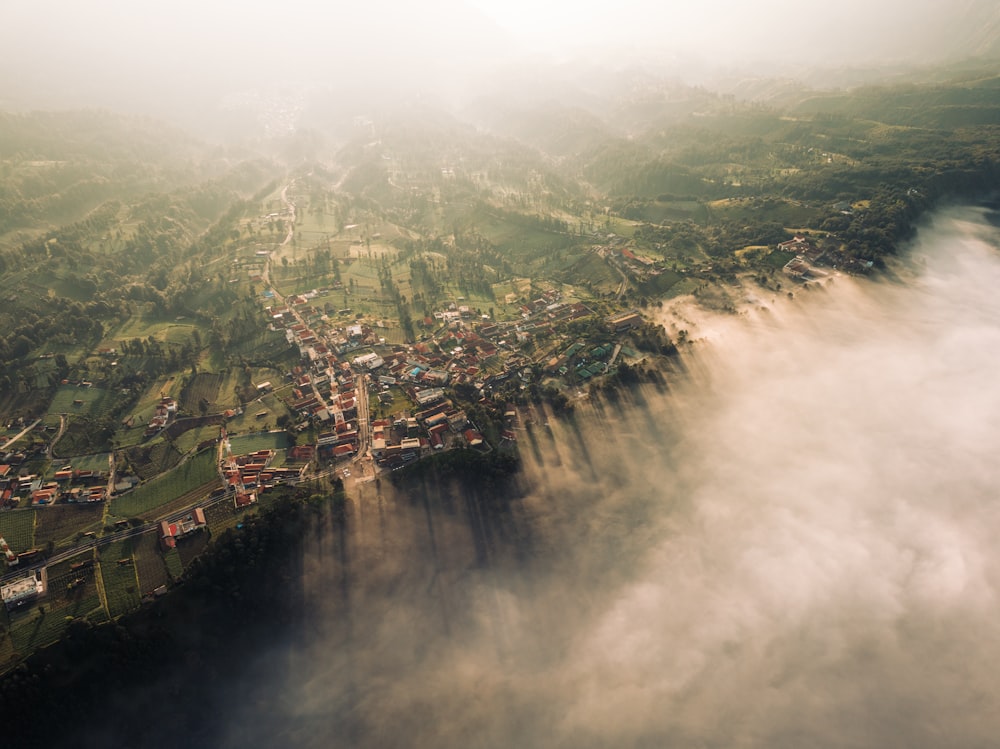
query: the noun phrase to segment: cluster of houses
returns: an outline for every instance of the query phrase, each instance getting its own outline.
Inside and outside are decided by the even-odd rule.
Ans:
[[[230,454],[224,459],[221,467],[225,486],[223,491],[232,493],[235,509],[242,509],[256,503],[260,494],[282,483],[294,483],[301,479],[309,461],[301,461],[295,466],[276,467],[271,465],[277,453],[273,450],[265,449],[242,455],[235,456]],[[222,440],[228,444],[224,429]],[[297,454],[299,459],[304,456]]]
[[[613,344],[603,344],[595,346],[590,346],[582,341],[576,341],[559,353],[549,358],[545,365],[545,371],[550,374],[557,374],[565,377],[572,371],[575,378],[579,381],[586,381],[596,376],[608,373],[613,368],[616,349]]]
[[[795,253],[795,257],[788,261],[783,267],[783,272],[787,275],[798,280],[806,281],[828,275],[814,266],[819,261],[824,251],[809,237],[802,235],[795,235],[793,238],[777,245],[778,251]]]
[[[19,467],[29,459],[29,452],[23,451],[6,450],[0,452],[0,508],[16,506],[19,502],[18,493],[28,491],[28,484],[34,477],[17,476]],[[0,446],[9,442],[8,437],[0,437]],[[44,429],[44,425],[40,424],[35,429]],[[19,420],[19,426],[23,426],[23,420]]]
[[[163,397],[154,409],[154,413],[147,425],[144,435],[146,437],[154,436],[167,426],[172,419],[176,417],[177,409],[177,403],[173,398],[167,397]]]
[[[627,245],[628,239],[610,234],[606,236],[608,243],[597,250],[599,254],[620,272],[625,274],[637,281],[641,282],[660,275],[665,271],[663,260],[654,260],[650,258],[636,253]]]
[[[390,469],[396,468],[418,459],[424,450],[442,450],[448,445],[464,444],[476,448],[488,448],[483,436],[469,420],[465,411],[456,407],[447,397],[444,388],[427,388],[411,391],[413,400],[418,408],[410,415],[401,414],[393,418],[372,421],[372,455],[378,465]]]
[[[551,290],[521,306],[521,319],[508,322],[494,322],[487,316],[477,315],[468,306],[451,304],[418,322],[427,333],[413,346],[386,345],[368,325],[361,323],[338,327],[303,296],[289,297],[285,306],[267,308],[274,326],[283,329],[289,343],[298,347],[301,356],[311,369],[311,384],[324,386],[337,380],[341,388],[350,387],[351,369],[368,372],[378,377],[381,385],[408,385],[434,388],[467,384],[488,390],[513,377],[529,382],[533,361],[518,349],[538,334],[554,332],[557,327],[592,315],[592,311],[581,303],[562,303],[559,292]],[[322,414],[324,403],[320,397],[312,406],[317,418],[338,420],[335,413]],[[351,358],[351,352],[367,346],[370,351]]]
[[[446,388],[468,386],[488,396],[510,380],[523,387],[531,383],[539,370],[555,377],[568,375],[572,366],[575,382],[606,373],[618,350],[612,345],[586,347],[584,343],[572,344],[567,351],[526,355],[527,345],[540,335],[558,333],[569,323],[595,315],[591,309],[579,302],[564,302],[559,291],[551,289],[520,305],[520,319],[500,323],[466,305],[452,303],[417,322],[425,334],[414,345],[387,345],[367,322],[340,324],[311,303],[315,295],[305,294],[288,297],[283,305],[266,308],[274,329],[283,331],[288,343],[297,347],[303,362],[290,372],[294,395],[289,405],[300,416],[299,429],[311,422],[326,426],[315,446],[315,456],[327,460],[354,457],[360,448],[355,377],[360,372],[369,374],[377,397],[384,406],[394,402],[393,388],[400,388],[414,405],[412,413],[374,421],[371,425],[372,452],[377,464],[391,468],[416,459],[423,450],[441,449],[452,444],[488,447],[482,435],[446,396]],[[611,333],[621,333],[644,323],[638,312],[631,311],[607,321]]]
[[[604,254],[607,259],[620,271],[624,272],[637,281],[643,282],[660,275],[664,272],[663,261],[656,261],[642,255],[638,255],[627,247],[609,247]]]
[[[65,465],[54,473],[53,480],[49,485],[54,484],[61,492],[64,499],[69,502],[103,502],[106,497],[108,477],[107,473],[88,469],[75,469],[70,465]]]
[[[332,421],[338,424],[357,417],[357,397],[354,387],[354,374],[347,363],[326,362],[314,362],[312,366],[299,366],[294,368],[291,373],[293,384],[291,408],[302,416],[313,418],[320,423]]]
[[[107,474],[99,471],[75,469],[70,465],[66,465],[55,471],[53,477],[46,481],[34,475],[18,475],[10,464],[0,464],[0,508],[19,506],[21,495],[27,495],[32,505],[40,506],[51,505],[58,501],[77,502],[102,502],[106,497]]]

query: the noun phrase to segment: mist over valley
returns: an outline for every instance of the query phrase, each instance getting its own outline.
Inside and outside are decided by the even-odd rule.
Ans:
[[[311,613],[305,631],[260,659],[272,698],[232,712],[222,745],[483,746],[855,746],[904,742],[911,746],[987,746],[997,725],[987,706],[996,692],[997,647],[996,468],[998,397],[993,382],[1000,342],[995,286],[1000,277],[997,231],[974,209],[941,211],[921,232],[894,279],[875,282],[841,278],[703,325],[683,359],[685,372],[665,390],[647,386],[617,399],[581,403],[570,418],[522,430],[524,467],[516,497],[502,499],[440,483],[363,495],[352,509],[345,534],[332,528],[306,548],[301,584]]]

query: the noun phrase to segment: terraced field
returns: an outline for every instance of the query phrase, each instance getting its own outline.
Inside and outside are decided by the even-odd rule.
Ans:
[[[47,572],[47,590],[39,605],[23,611],[12,612],[10,616],[10,637],[12,649],[17,653],[23,655],[53,642],[63,634],[73,619],[85,617],[95,622],[105,620],[107,615],[100,598],[95,566],[93,564],[74,570],[73,565],[91,560],[92,552],[88,552],[50,567]]]
[[[107,391],[97,387],[86,387],[71,385],[65,385],[58,389],[49,408],[49,415],[58,415],[64,413],[70,416],[80,416],[84,415],[101,416],[114,405],[115,396]]]
[[[133,539],[125,540],[101,546],[98,552],[99,567],[103,582],[104,596],[109,616],[115,618],[139,607],[141,599],[139,584],[133,558]]]
[[[130,448],[125,451],[127,458],[138,476],[144,480],[149,480],[171,469],[179,463],[182,456],[170,443],[161,439],[148,445]]]
[[[218,487],[215,449],[208,449],[170,471],[140,486],[128,493],[113,499],[111,505],[111,513],[118,517],[134,517],[153,518],[168,512],[182,501],[188,502],[191,496],[204,491],[207,496],[213,487]]]
[[[104,503],[87,504],[61,504],[37,510],[37,524],[35,534],[35,545],[42,546],[51,542],[55,547],[68,546],[75,542],[80,533],[98,530],[101,524]]]
[[[195,414],[199,413],[199,405],[203,400],[209,404],[210,410],[215,411],[220,388],[227,377],[223,374],[200,372],[192,378],[182,392],[180,402],[180,409]]]
[[[145,533],[135,538],[132,551],[140,594],[147,595],[160,586],[168,584],[170,580],[165,562],[160,550],[159,540],[156,533]]]
[[[6,541],[13,552],[18,554],[34,547],[36,509],[18,509],[0,512],[0,534]]]
[[[153,520],[187,508],[208,497],[212,492],[221,486],[221,481],[218,477],[214,478],[198,486],[168,502],[144,513],[140,517],[147,520]]]

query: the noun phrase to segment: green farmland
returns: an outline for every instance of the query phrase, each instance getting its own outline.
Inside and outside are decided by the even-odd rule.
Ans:
[[[111,513],[118,517],[136,517],[150,514],[179,498],[208,484],[217,476],[216,451],[209,448],[161,476],[155,478],[128,493],[113,499],[111,505]]]

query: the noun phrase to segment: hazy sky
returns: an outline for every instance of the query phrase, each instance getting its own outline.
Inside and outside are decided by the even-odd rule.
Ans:
[[[830,54],[830,41],[855,49],[851,36],[869,41],[879,38],[882,45],[896,46],[892,39],[912,32],[928,14],[940,13],[942,5],[934,0],[877,0],[870,2],[851,0],[835,3],[795,0],[760,0],[751,3],[738,0],[704,0],[700,2],[629,0],[613,3],[596,0],[537,2],[530,0],[470,0],[532,49],[562,53],[578,48],[603,46],[633,51],[646,50],[697,52],[729,62],[744,54],[753,57],[787,59],[790,53],[797,54],[810,51],[816,56]],[[868,51],[880,57],[885,53],[877,48]]]
[[[69,102],[155,102],[160,98],[192,103],[251,87],[272,87],[308,82],[397,92],[447,90],[485,80],[497,64],[514,59],[573,59],[614,66],[645,55],[678,62],[680,75],[689,56],[712,66],[774,59],[802,66],[867,62],[898,57],[926,60],[960,39],[946,21],[968,4],[990,8],[988,0],[960,0],[957,5],[928,0],[846,0],[838,3],[787,0],[674,2],[624,1],[432,0],[416,3],[381,0],[359,3],[293,0],[280,4],[258,0],[176,0],[168,4],[127,0],[2,2],[0,17],[0,103]]]

